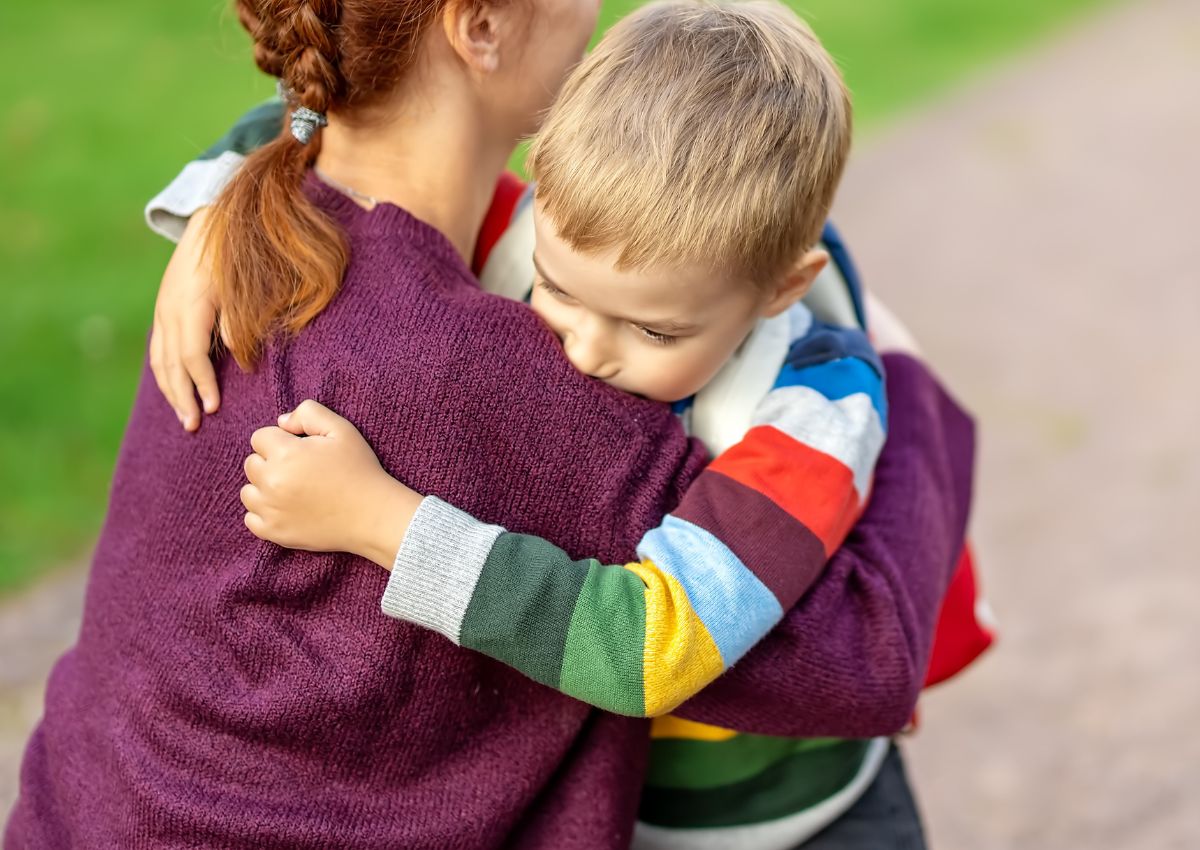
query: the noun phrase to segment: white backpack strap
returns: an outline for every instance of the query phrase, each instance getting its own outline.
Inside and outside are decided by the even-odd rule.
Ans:
[[[811,322],[811,314],[800,304],[780,315],[760,321],[752,333],[712,380],[696,394],[691,410],[690,433],[700,439],[714,456],[740,441],[750,426],[753,412],[772,387],[789,349],[793,324],[797,321]]]
[[[810,290],[803,299],[803,303],[809,308],[817,319],[826,323],[843,327],[860,327],[851,291],[848,284],[835,263],[830,261],[814,282]]]

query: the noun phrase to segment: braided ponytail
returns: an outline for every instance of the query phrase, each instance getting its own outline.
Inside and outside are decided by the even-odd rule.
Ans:
[[[308,126],[313,132],[294,135],[286,123],[278,137],[250,155],[211,209],[204,236],[205,248],[211,258],[217,299],[229,348],[242,369],[252,369],[271,336],[295,334],[313,320],[335,297],[349,261],[349,246],[339,226],[309,200],[301,187],[320,149],[320,122]],[[262,71],[281,80],[292,110],[302,107],[322,115],[334,108],[356,108],[395,86],[415,53],[416,40],[447,0],[235,0],[239,21],[253,38],[255,62]],[[348,80],[343,66],[352,69]]]

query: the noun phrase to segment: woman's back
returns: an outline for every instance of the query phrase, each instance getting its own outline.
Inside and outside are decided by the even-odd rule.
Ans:
[[[353,258],[341,294],[290,346],[271,346],[252,375],[223,363],[224,410],[193,437],[182,432],[146,371],[116,472],[108,520],[96,554],[79,645],[57,666],[49,686],[45,719],[30,744],[9,837],[14,846],[429,847],[622,847],[636,805],[645,737],[642,724],[591,710],[434,634],[384,617],[377,611],[383,576],[346,556],[286,551],[254,539],[242,526],[238,492],[250,433],[308,396],[323,401],[358,425],[390,471],[421,491],[439,496],[486,520],[550,537],[572,551],[620,560],[673,503],[701,461],[666,409],[631,398],[574,373],[537,319],[523,307],[483,295],[442,235],[388,204],[368,213],[310,178],[306,188],[349,232]]]

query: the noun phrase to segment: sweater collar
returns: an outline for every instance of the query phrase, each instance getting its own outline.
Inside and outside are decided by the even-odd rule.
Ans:
[[[313,203],[326,212],[352,237],[365,236],[380,238],[396,238],[418,249],[435,253],[464,266],[465,262],[449,240],[441,231],[402,208],[390,202],[379,202],[373,209],[366,209],[342,192],[325,183],[311,169],[305,177],[303,189]]]

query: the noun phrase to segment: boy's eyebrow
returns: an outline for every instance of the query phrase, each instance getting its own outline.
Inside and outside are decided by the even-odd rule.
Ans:
[[[625,318],[624,320],[636,325],[667,333],[681,333],[694,330],[696,326],[692,324],[680,322],[673,320],[647,321],[629,318]],[[539,262],[535,252],[532,256],[532,261],[536,271],[541,278],[555,288],[561,290],[561,286],[547,274]],[[571,295],[562,289],[565,295]]]
[[[535,270],[542,279],[553,286],[557,287],[558,285],[545,271],[541,265],[535,252],[532,256],[532,260]]]

